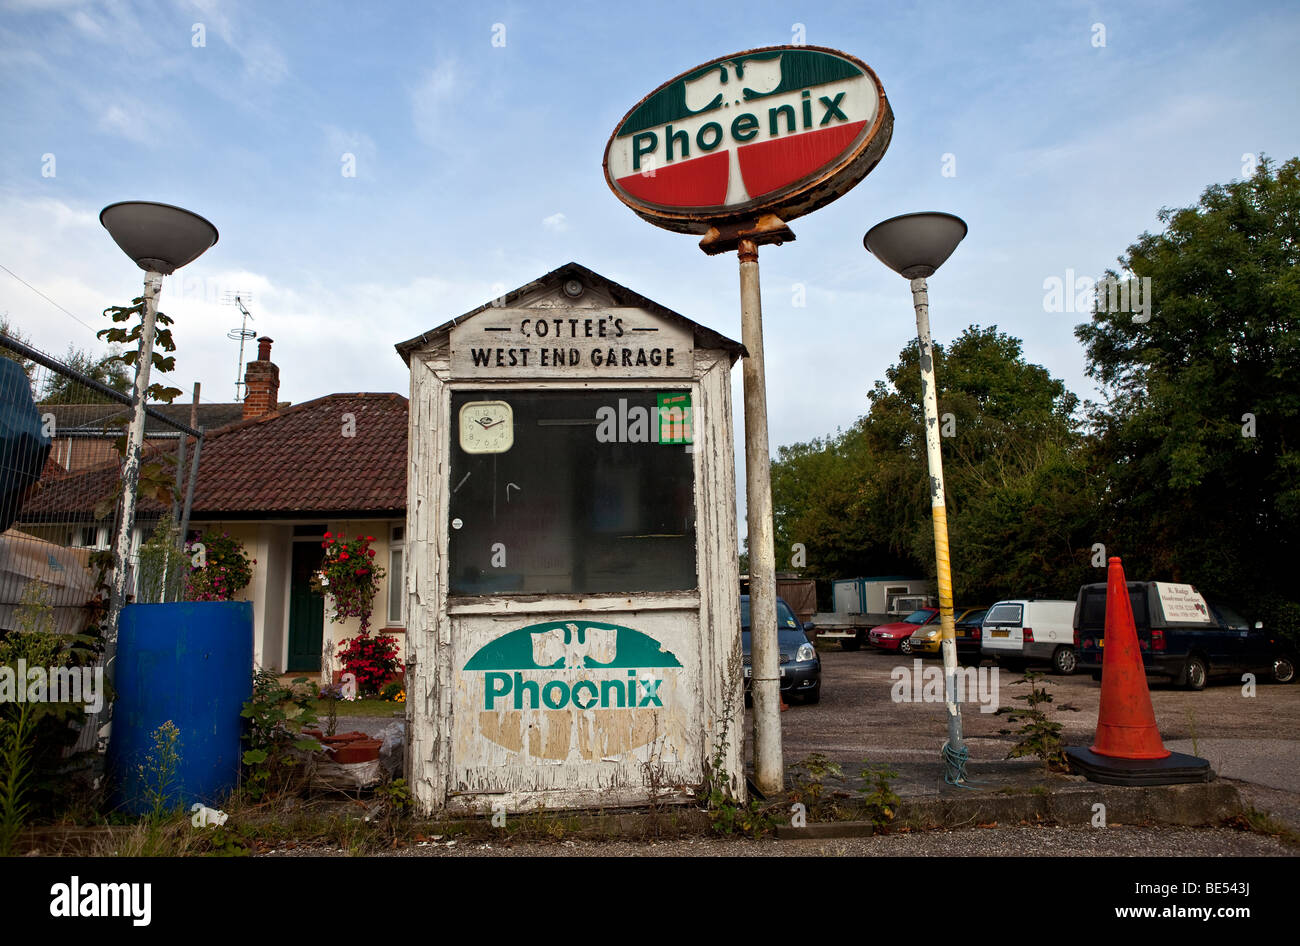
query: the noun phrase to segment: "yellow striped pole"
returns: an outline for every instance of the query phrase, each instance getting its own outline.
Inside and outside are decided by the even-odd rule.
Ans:
[[[945,699],[948,715],[948,738],[942,749],[948,782],[964,783],[966,752],[959,704],[956,695],[957,662],[955,644],[952,582],[941,451],[933,350],[929,319],[927,283],[923,276],[910,280],[915,307],[920,355],[928,469],[929,473],[941,627],[941,644],[945,682]]]

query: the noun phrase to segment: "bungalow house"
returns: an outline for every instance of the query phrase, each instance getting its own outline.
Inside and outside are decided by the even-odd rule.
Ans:
[[[263,338],[257,360],[248,364],[243,417],[205,434],[190,521],[191,531],[220,531],[240,541],[255,564],[251,583],[236,597],[254,602],[256,665],[286,672],[320,672],[325,634],[336,643],[359,632],[359,620],[328,621],[325,598],[311,591],[311,577],[320,568],[325,533],[373,536],[376,559],[388,573],[380,583],[370,623],[373,633],[392,633],[402,645],[404,638],[404,596],[400,594],[406,502],[407,398],[393,393],[337,393],[287,407],[278,405],[278,369],[270,360],[271,340]],[[64,544],[94,529],[106,547],[111,522],[93,519],[96,498],[110,493],[119,474],[116,459],[76,472],[44,477],[20,513],[16,529]],[[140,498],[136,544],[148,538],[164,509],[152,499]]]

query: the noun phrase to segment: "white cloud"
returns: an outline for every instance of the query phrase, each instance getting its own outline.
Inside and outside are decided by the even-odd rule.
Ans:
[[[289,70],[287,59],[277,46],[270,42],[264,35],[264,31],[255,26],[236,25],[226,13],[225,8],[215,0],[189,0],[188,6],[198,22],[203,24],[207,32],[213,33],[242,59],[244,77],[254,82],[275,85],[288,76]]]
[[[106,107],[99,117],[98,126],[101,130],[122,137],[139,144],[148,144],[154,140],[153,135],[157,129],[148,121],[143,113],[143,106],[138,102],[131,102],[126,105],[112,104]]]
[[[555,233],[563,233],[570,229],[565,213],[558,212],[542,219],[543,228]]]
[[[68,17],[73,26],[87,35],[97,39],[103,39],[105,32],[103,24],[84,10],[77,10]]]
[[[446,138],[446,105],[452,101],[459,84],[456,64],[451,60],[444,60],[428,72],[411,94],[414,127],[419,137],[428,144],[443,148],[450,146]]]

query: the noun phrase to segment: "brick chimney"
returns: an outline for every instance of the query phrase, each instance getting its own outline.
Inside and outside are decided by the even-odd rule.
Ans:
[[[247,363],[245,378],[245,398],[243,402],[243,418],[259,417],[275,411],[278,403],[279,367],[270,361],[270,352],[273,339],[263,336],[258,339],[258,359]]]

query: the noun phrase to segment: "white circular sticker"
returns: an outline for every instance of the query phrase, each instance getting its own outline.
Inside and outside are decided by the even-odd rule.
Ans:
[[[462,520],[459,518],[454,518],[451,523],[452,528],[458,530],[462,528],[463,524]]]

